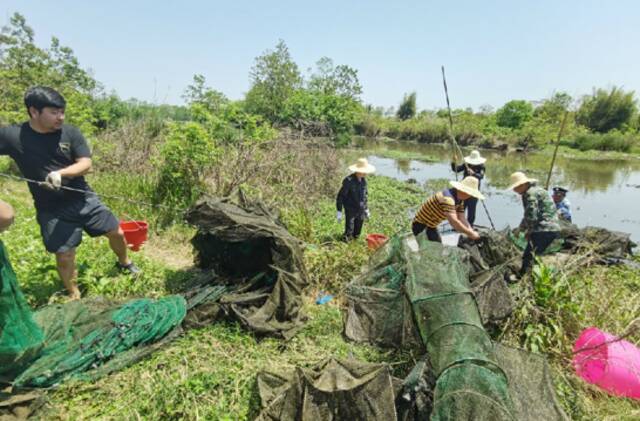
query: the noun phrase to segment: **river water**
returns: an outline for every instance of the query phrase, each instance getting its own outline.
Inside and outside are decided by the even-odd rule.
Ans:
[[[569,189],[568,198],[572,204],[573,222],[580,226],[598,226],[629,233],[635,242],[640,242],[640,159],[598,159],[570,158],[559,155],[552,176],[550,186],[561,186]],[[509,181],[509,175],[515,171],[523,171],[528,175],[539,179],[541,186],[545,183],[551,160],[550,154],[486,151],[481,154],[488,159],[486,164],[487,172],[481,188],[486,197],[485,204],[497,229],[517,226],[522,218],[522,207],[520,196],[511,191],[505,191]],[[450,168],[450,151],[441,145],[427,145],[404,142],[387,142],[365,141],[361,146],[372,152],[368,159],[377,169],[377,174],[392,177],[404,181],[413,179],[422,185],[438,179],[453,179],[454,175]],[[436,162],[426,162],[408,159],[392,159],[383,157],[388,150],[425,154],[436,158]],[[487,214],[479,203],[477,210],[476,224],[490,226]]]

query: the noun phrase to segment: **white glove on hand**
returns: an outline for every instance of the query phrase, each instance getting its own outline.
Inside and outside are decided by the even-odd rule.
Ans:
[[[61,187],[62,183],[62,178],[61,174],[57,171],[51,171],[46,177],[45,182],[49,184],[53,189],[57,190]]]
[[[365,211],[365,215],[368,220],[370,217],[370,213],[369,209],[366,209]]]
[[[342,213],[341,211],[337,211],[336,217],[338,222],[340,222],[342,218]]]

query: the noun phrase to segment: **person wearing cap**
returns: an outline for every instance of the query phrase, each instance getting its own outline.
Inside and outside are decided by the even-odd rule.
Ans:
[[[127,244],[117,218],[100,200],[90,188],[83,176],[89,172],[92,165],[90,149],[84,137],[77,128],[64,123],[66,101],[60,93],[49,87],[38,86],[29,89],[25,94],[24,101],[29,117],[29,121],[0,129],[0,155],[9,155],[15,162],[25,178],[37,181],[27,183],[36,209],[36,216],[46,250],[55,254],[58,273],[71,299],[77,299],[81,296],[77,283],[75,251],[81,242],[83,230],[93,237],[105,235],[112,250],[117,257],[116,267],[133,275],[141,272],[127,256]]]
[[[465,217],[464,212],[464,202],[472,197],[481,200],[485,199],[478,189],[479,182],[478,179],[472,176],[468,176],[460,182],[454,181],[450,181],[450,187],[434,194],[421,206],[414,219],[412,225],[412,232],[416,237],[425,230],[428,240],[436,242],[442,242],[441,237],[437,229],[438,225],[447,220],[456,231],[467,236],[472,240],[476,240],[480,238],[479,234],[475,231]]]
[[[472,176],[478,179],[478,189],[480,189],[481,180],[484,179],[486,158],[482,157],[478,150],[473,150],[469,155],[463,158],[464,163],[458,166],[457,166],[455,162],[451,162],[451,170],[457,173],[463,172],[464,178]],[[478,199],[474,197],[471,197],[464,201],[465,209],[467,214],[466,219],[473,228],[475,222]]]
[[[553,193],[552,198],[557,210],[559,219],[571,223],[572,219],[571,206],[569,201],[566,197],[568,190],[564,188],[560,187],[553,187]]]
[[[522,259],[521,276],[528,272],[532,266],[534,255],[543,253],[546,249],[559,235],[559,223],[556,208],[546,190],[536,184],[538,180],[527,177],[523,172],[514,172],[510,177],[510,185],[508,190],[512,190],[522,196],[522,200],[524,211],[524,216],[518,230],[524,232],[527,239],[527,245],[524,251]]]
[[[348,241],[359,237],[365,218],[369,218],[370,214],[368,207],[368,193],[366,176],[375,172],[375,167],[367,162],[367,158],[359,158],[357,162],[349,167],[351,174],[344,179],[336,198],[337,218],[339,222],[342,218],[342,214],[343,208],[345,213],[345,228],[343,236],[344,240]]]

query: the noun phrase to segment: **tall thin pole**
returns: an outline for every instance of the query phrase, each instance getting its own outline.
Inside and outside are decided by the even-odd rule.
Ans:
[[[458,145],[453,134],[453,122],[452,115],[449,98],[444,66],[441,66],[444,87],[446,99],[449,121],[449,132],[452,151],[453,159],[455,164],[456,158],[456,151],[458,152],[464,164],[468,171],[469,170],[468,166],[466,162],[464,162],[463,155],[462,151]],[[479,200],[482,204],[488,219],[493,230],[495,230],[495,226],[493,222],[487,207],[483,200]],[[455,179],[458,180],[457,172],[454,168]]]
[[[562,121],[560,129],[558,133],[556,144],[553,155],[550,169],[546,180],[545,189],[549,190],[550,181],[554,167],[561,139],[569,112],[570,111],[566,110]]]
[[[448,92],[448,88],[446,80],[445,70],[444,66],[441,66],[443,82],[446,100],[448,113],[449,125],[449,134],[451,147],[452,155],[454,162],[456,161],[456,157],[455,140],[453,133],[453,121]],[[457,172],[455,172],[455,177],[457,181]]]

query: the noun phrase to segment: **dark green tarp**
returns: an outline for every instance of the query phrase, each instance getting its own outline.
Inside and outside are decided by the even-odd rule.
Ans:
[[[289,339],[301,328],[305,320],[302,310],[301,292],[308,282],[299,241],[289,233],[276,216],[260,203],[247,201],[240,192],[237,197],[221,199],[208,198],[197,203],[187,214],[187,221],[197,227],[197,232],[192,241],[197,254],[197,265],[201,268],[214,270],[219,278],[216,282],[225,282],[233,286],[233,292],[226,295],[216,304],[198,309],[189,315],[188,321],[197,325],[222,314],[239,321],[248,329],[260,335],[270,335]]]

